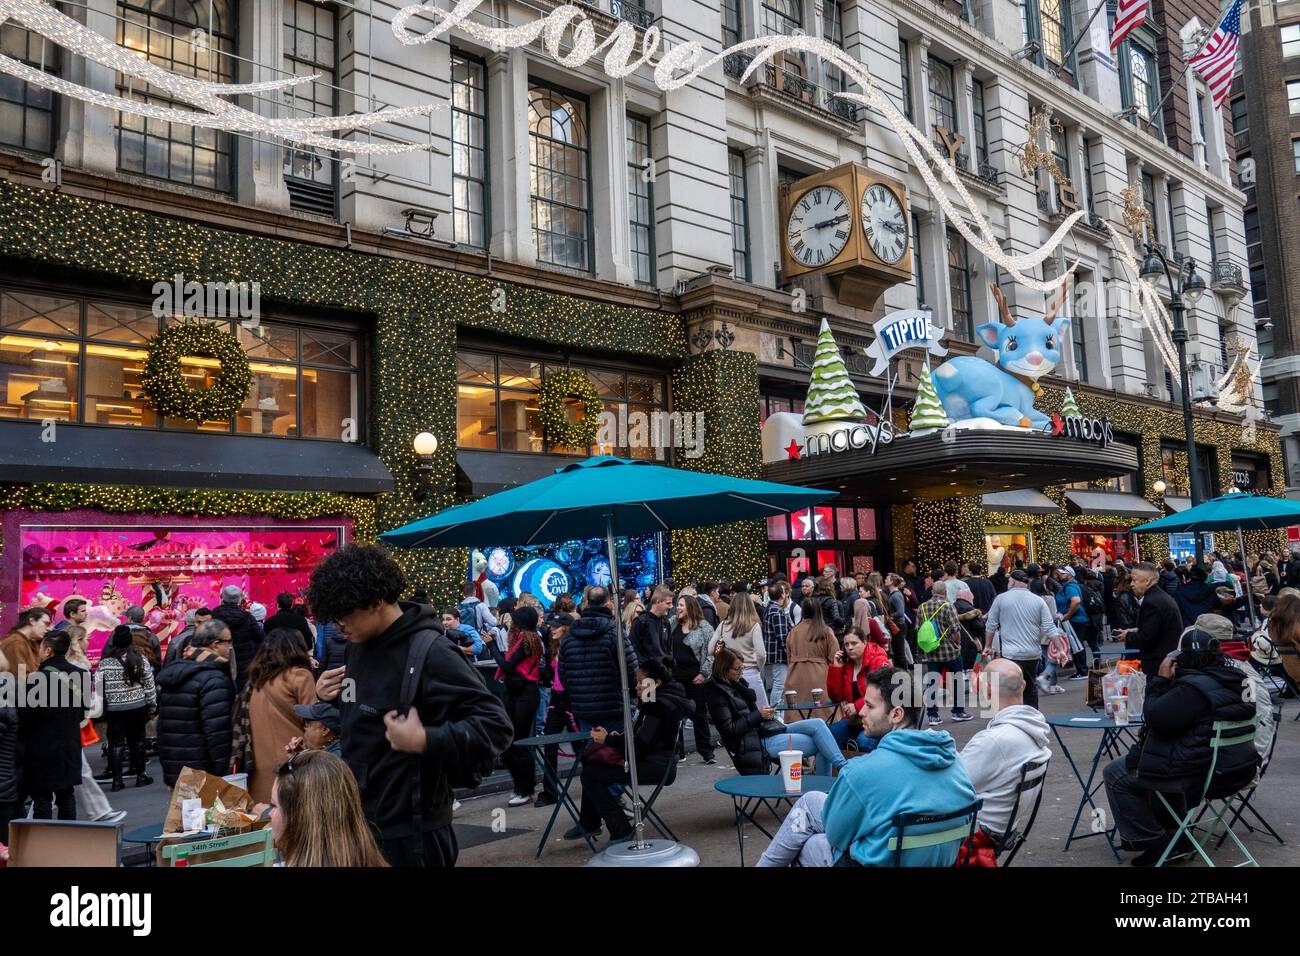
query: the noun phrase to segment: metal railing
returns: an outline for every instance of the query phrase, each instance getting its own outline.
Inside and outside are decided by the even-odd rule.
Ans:
[[[634,0],[610,0],[610,10],[614,17],[633,24],[644,29],[654,24],[655,16]]]
[[[1217,260],[1212,263],[1211,271],[1213,288],[1225,288],[1240,289],[1245,287],[1242,267],[1234,262],[1226,260]]]
[[[1045,214],[1051,214],[1052,209],[1050,198],[1047,192],[1040,189],[1037,193],[1037,204],[1039,211]]]
[[[985,180],[995,186],[1000,186],[1000,173],[993,165],[986,161],[979,162],[977,174],[980,178]]]

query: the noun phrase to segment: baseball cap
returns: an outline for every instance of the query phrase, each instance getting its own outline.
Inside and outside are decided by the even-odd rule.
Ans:
[[[1060,573],[1072,577],[1075,575],[1075,570],[1069,565],[1063,565],[1055,569]]]
[[[1042,570],[1041,566],[1037,563],[1030,563],[1025,570],[1031,576],[1041,574]]]
[[[1010,578],[1018,582],[1028,584],[1030,581],[1030,575],[1023,570],[1017,569],[1010,574]]]
[[[319,701],[313,704],[297,704],[293,706],[293,712],[305,721],[316,721],[321,723],[336,735],[341,732],[341,717],[339,709],[334,705]]]

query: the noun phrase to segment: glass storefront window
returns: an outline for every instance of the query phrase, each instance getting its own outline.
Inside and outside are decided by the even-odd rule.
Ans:
[[[1008,572],[1015,570],[1017,560],[1029,565],[1034,559],[1034,547],[1032,530],[1026,528],[1004,527],[986,528],[985,538],[987,563],[991,573],[1001,566]]]
[[[495,449],[497,445],[495,395],[494,388],[460,384],[457,390],[457,447],[462,448],[478,448]]]
[[[23,292],[7,291],[0,294],[0,328],[32,334],[47,334],[59,336],[77,336],[80,330],[79,304],[76,300]]]
[[[1071,553],[1091,565],[1102,557],[1108,565],[1119,558],[1130,564],[1136,559],[1134,553],[1133,536],[1123,529],[1109,528],[1098,528],[1094,529],[1077,529],[1071,532]]]
[[[856,538],[853,508],[835,508],[835,529],[837,538],[843,540],[850,540]]]
[[[768,539],[772,541],[785,541],[789,539],[789,534],[788,517],[785,515],[770,516],[767,518],[768,534]]]
[[[0,404],[0,417],[39,420],[76,421],[78,416],[77,403],[78,390],[79,350],[78,344],[25,336],[5,334],[0,337],[0,375],[4,388],[3,400]]]
[[[342,437],[346,428],[345,421],[359,422],[359,400],[357,376],[338,370],[303,368],[301,374],[301,405],[302,413],[301,434],[307,437],[337,439]]]
[[[141,378],[146,351],[110,345],[88,344],[86,348],[85,373],[85,421],[90,423],[144,427],[156,426],[157,415],[142,393]]]
[[[252,363],[253,383],[243,408],[236,414],[236,430],[241,433],[295,436],[297,432],[297,368],[290,366],[280,366]]]
[[[130,344],[145,344],[159,329],[159,320],[148,308],[111,303],[88,302],[86,312],[87,338]]]
[[[858,520],[859,538],[862,540],[876,540],[877,536],[876,525],[876,512],[874,508],[858,508]]]

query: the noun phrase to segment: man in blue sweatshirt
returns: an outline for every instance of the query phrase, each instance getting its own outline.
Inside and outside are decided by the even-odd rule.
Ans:
[[[828,795],[812,791],[798,800],[760,860],[758,866],[789,866],[797,859],[801,866],[834,866],[846,853],[854,865],[892,866],[895,854],[887,844],[897,834],[892,819],[899,813],[951,813],[973,804],[976,794],[950,734],[943,731],[915,730],[921,714],[922,696],[907,670],[886,666],[867,675],[864,703],[860,713],[866,735],[881,738],[875,751],[848,761]],[[951,866],[955,862],[959,840],[905,852],[901,860],[905,866]],[[952,820],[927,827],[932,830],[951,827]]]

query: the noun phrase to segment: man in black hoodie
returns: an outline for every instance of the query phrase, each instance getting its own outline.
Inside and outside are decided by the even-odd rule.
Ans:
[[[1128,754],[1111,762],[1102,774],[1118,831],[1127,848],[1143,851],[1131,863],[1136,866],[1154,866],[1172,838],[1171,821],[1159,819],[1164,808],[1154,793],[1163,792],[1176,811],[1184,814],[1189,803],[1198,799],[1213,759],[1216,774],[1209,795],[1223,797],[1235,792],[1253,780],[1259,758],[1252,741],[1212,752],[1213,722],[1251,720],[1256,707],[1243,691],[1243,672],[1225,663],[1218,640],[1207,632],[1193,627],[1183,633],[1178,651],[1163,659],[1157,676],[1148,684],[1143,712],[1144,723],[1141,738]]]
[[[381,547],[374,545],[348,545],[328,557],[314,570],[307,595],[318,619],[335,621],[349,642],[345,666],[323,672],[317,682],[317,698],[340,706],[341,754],[357,779],[366,820],[378,831],[381,851],[393,866],[453,866],[459,853],[452,827],[453,781],[465,779],[495,759],[512,741],[511,723],[500,700],[487,689],[463,653],[445,637],[438,614],[432,607],[397,600],[407,587],[403,572]],[[417,666],[413,705],[402,700],[403,680],[409,666]]]
[[[200,625],[189,639],[180,657],[166,664],[157,676],[160,761],[167,786],[174,786],[182,768],[190,767],[218,776],[230,773],[232,742],[232,713],[235,700],[235,691],[228,660],[232,643],[229,629],[223,622],[211,620]]]
[[[622,683],[617,655],[617,631],[607,588],[594,587],[589,590],[580,618],[571,625],[560,646],[558,664],[560,682],[569,694],[573,715],[584,732],[601,725],[607,730],[623,731]],[[628,692],[635,692],[635,675],[639,658],[625,635],[623,645],[626,662]]]
[[[1176,601],[1158,586],[1159,572],[1155,565],[1141,562],[1134,566],[1130,579],[1132,592],[1139,600],[1136,626],[1114,632],[1114,638],[1125,641],[1126,650],[1138,652],[1142,670],[1149,682],[1155,678],[1165,656],[1177,647],[1182,628],[1182,616]]]
[[[673,592],[662,585],[654,590],[646,607],[633,623],[629,638],[639,660],[671,658],[672,648],[670,611],[675,602]]]

